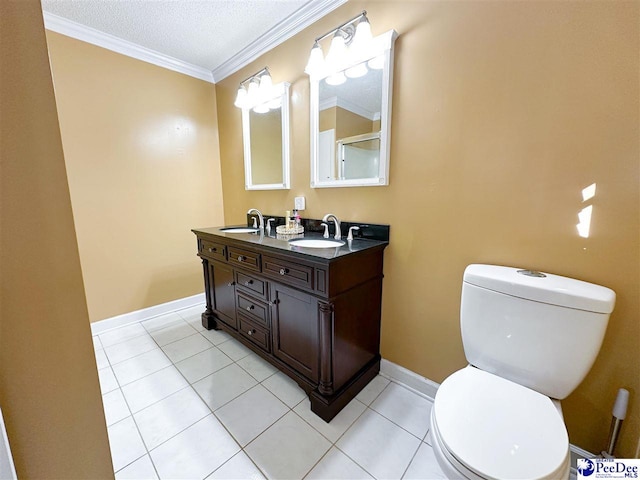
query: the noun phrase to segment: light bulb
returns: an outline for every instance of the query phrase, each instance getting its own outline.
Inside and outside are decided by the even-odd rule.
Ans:
[[[356,65],[348,69],[344,72],[347,77],[350,78],[358,78],[363,76],[367,74],[368,70],[366,66],[365,62]]]
[[[344,72],[340,71],[333,74],[327,77],[325,80],[328,85],[339,85],[346,82],[346,78]]]
[[[346,46],[344,37],[341,31],[337,30],[331,42],[330,48],[327,57],[327,67],[332,71],[337,70],[340,64],[344,62],[346,54]]]
[[[384,64],[385,60],[384,55],[380,55],[371,59],[367,62],[368,67],[372,69],[379,70],[384,68]]]
[[[281,106],[281,99],[280,97],[277,97],[267,102],[268,109],[279,109]]]
[[[253,110],[255,113],[264,114],[262,113],[267,113],[269,110],[267,103],[263,103],[254,107]]]
[[[258,99],[258,95],[259,85],[258,80],[254,78],[250,81],[247,94],[247,107],[250,108],[256,103]]]
[[[237,94],[234,104],[236,107],[240,108],[244,108],[246,104],[247,100],[247,90],[243,87],[245,86],[240,85]]]
[[[358,23],[350,49],[354,58],[358,58],[366,52],[370,45],[373,37],[372,36],[370,24],[366,16],[363,15],[362,19]]]
[[[317,75],[323,70],[324,66],[324,57],[322,49],[318,43],[319,42],[315,42],[310,54],[309,59],[304,71],[309,75]]]
[[[272,81],[270,74],[267,72],[260,77],[260,79],[258,92],[261,103],[273,97],[272,86],[273,86]]]

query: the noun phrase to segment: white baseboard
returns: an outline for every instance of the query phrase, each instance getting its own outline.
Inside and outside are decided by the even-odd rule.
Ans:
[[[380,374],[389,379],[427,397],[433,401],[440,384],[418,374],[386,359],[381,359]],[[577,458],[594,458],[595,455],[577,446],[570,444],[570,448],[572,460],[572,469],[575,479],[575,467]]]
[[[392,380],[420,393],[432,400],[434,400],[439,384],[399,365],[396,364],[383,358],[381,361],[380,370],[380,374]]]
[[[204,292],[195,295],[157,305],[91,323],[92,335],[100,334],[112,329],[117,328],[178,310],[206,303]]]

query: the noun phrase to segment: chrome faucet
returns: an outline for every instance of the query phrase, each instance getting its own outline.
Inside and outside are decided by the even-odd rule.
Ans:
[[[323,222],[320,224],[324,227],[324,231],[323,236],[325,238],[329,238],[329,231],[328,224],[324,222]]]
[[[271,222],[275,222],[275,218],[269,218],[267,221],[266,225],[265,230],[268,236],[269,234],[270,236],[271,228]]]
[[[341,238],[341,226],[340,222],[337,217],[333,214],[329,213],[324,216],[322,220],[324,222],[328,222],[330,218],[334,221],[336,231],[334,237],[335,239],[340,240]]]
[[[353,231],[361,230],[359,226],[353,226],[349,228],[347,239],[348,241],[352,241],[354,237],[353,236]]]
[[[247,214],[249,215],[253,214],[257,214],[259,220],[259,224],[258,228],[262,231],[264,228],[264,221],[262,213],[257,209],[253,208],[252,208],[248,210]]]

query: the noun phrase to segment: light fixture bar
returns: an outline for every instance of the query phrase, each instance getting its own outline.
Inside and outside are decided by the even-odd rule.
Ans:
[[[321,41],[333,34],[337,31],[359,19],[364,16],[365,18],[367,13],[365,9],[362,12],[339,26],[316,38],[315,41],[316,43]]]
[[[265,72],[270,75],[270,73],[268,69],[268,67],[264,67],[264,68],[242,80],[239,84],[242,85],[246,83],[256,77],[258,77]]]

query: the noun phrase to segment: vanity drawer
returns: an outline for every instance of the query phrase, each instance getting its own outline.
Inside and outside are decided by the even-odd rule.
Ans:
[[[269,313],[268,306],[262,302],[247,296],[241,294],[237,294],[237,309],[258,324],[265,328],[269,328],[269,323],[268,318]]]
[[[222,244],[202,239],[200,241],[200,252],[201,254],[219,261],[226,261],[226,246]]]
[[[238,313],[239,329],[240,334],[269,353],[270,350],[270,337],[269,332],[265,330],[245,316]]]
[[[259,272],[260,270],[260,254],[235,247],[229,246],[228,249],[228,259],[229,263]]]
[[[279,258],[264,256],[263,261],[263,273],[279,280],[280,282],[309,289],[313,289],[313,267],[295,263],[285,260]]]
[[[266,300],[267,296],[267,282],[260,279],[236,270],[236,283],[237,287],[253,295],[257,295]]]

